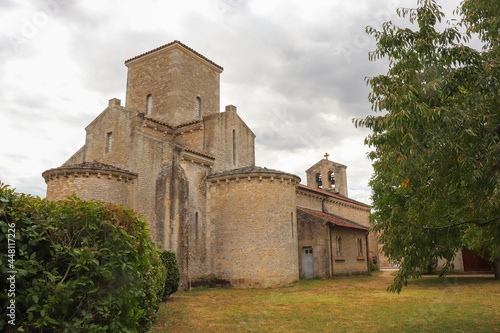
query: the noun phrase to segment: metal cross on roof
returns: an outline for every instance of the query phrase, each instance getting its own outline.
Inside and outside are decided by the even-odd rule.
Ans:
[[[331,156],[327,153],[326,152],[324,156],[328,161],[328,156]]]

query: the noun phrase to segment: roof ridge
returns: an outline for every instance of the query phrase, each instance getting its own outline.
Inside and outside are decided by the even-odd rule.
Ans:
[[[342,200],[353,203],[359,205],[365,206],[366,207],[371,208],[371,206],[356,200],[346,197],[329,192],[322,189],[315,188],[303,184],[299,184],[299,187],[317,192]]]
[[[298,206],[297,205],[297,209],[299,209],[308,212],[317,216],[321,218],[327,219],[327,217],[329,221],[337,226],[342,227],[347,227],[366,230],[369,228],[358,223],[331,213],[325,212],[320,211],[304,207]],[[321,215],[326,215],[326,217],[325,217]],[[337,219],[337,222],[333,221]]]
[[[145,116],[145,119],[149,121],[151,121],[160,125],[165,126],[173,130],[174,130],[177,128],[169,124],[158,120],[150,117]]]
[[[184,123],[177,125],[178,126],[171,125],[165,122],[155,119],[151,117],[145,116],[145,118],[146,120],[151,121],[160,125],[165,126],[173,130],[176,130],[193,124],[200,123],[201,123],[201,120],[200,119],[194,120]]]
[[[113,170],[118,171],[122,171],[131,172],[131,171],[117,167],[113,165],[102,163],[95,160],[91,161],[93,162],[86,161],[76,164],[63,166],[58,168],[99,168]]]
[[[261,173],[276,173],[283,174],[296,177],[300,179],[301,178],[293,174],[278,170],[252,165],[254,166],[249,166],[238,168],[228,170],[211,175],[211,177],[221,176],[242,173],[254,172]]]
[[[156,48],[129,59],[124,62],[126,64],[132,61],[142,57],[146,55],[151,54],[155,52],[173,45],[177,44],[181,46],[200,57],[201,58],[206,61],[220,69],[223,70],[223,67],[219,65],[214,62],[188,46],[181,42],[177,40],[175,40],[169,43],[168,43]]]
[[[189,152],[205,157],[212,159],[214,159],[216,158],[212,156],[201,152],[199,152],[195,150],[182,146],[181,148],[185,151]]]

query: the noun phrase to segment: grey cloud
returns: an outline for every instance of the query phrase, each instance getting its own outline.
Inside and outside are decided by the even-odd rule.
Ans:
[[[2,2],[0,2],[0,11],[5,10],[11,9],[17,6],[13,0],[2,0]]]
[[[20,193],[27,193],[44,197],[46,192],[46,186],[41,174],[42,170],[34,159],[29,158],[25,156],[15,155],[6,155],[0,154],[0,161],[9,161],[9,165],[0,164],[0,181],[14,189]],[[33,172],[29,175],[18,175],[16,172],[16,166],[22,165],[22,163],[30,163],[33,167]]]
[[[81,2],[65,1],[53,9],[52,19],[63,25],[69,32],[68,50],[72,60],[78,67],[84,88],[98,93],[104,100],[124,94],[126,79],[125,60],[176,39],[180,40],[226,69],[221,76],[222,97],[237,105],[239,114],[257,135],[257,159],[261,165],[290,172],[301,173],[316,161],[299,162],[295,165],[283,165],[278,157],[282,151],[299,156],[305,152],[320,151],[319,160],[325,150],[330,152],[338,147],[363,140],[366,132],[354,130],[350,118],[363,117],[371,112],[367,97],[369,91],[363,78],[387,72],[385,62],[368,62],[368,52],[374,49],[374,41],[364,35],[364,27],[372,21],[377,22],[376,14],[388,6],[386,1],[365,0],[356,9],[356,15],[346,15],[346,10],[353,10],[348,2],[334,2],[327,4],[317,16],[304,18],[292,2],[283,4],[275,13],[263,15],[252,12],[246,0],[213,0],[214,16],[192,10],[182,13],[181,25],[174,36],[168,21],[158,22],[155,28],[138,30],[132,22],[125,22],[122,13],[126,13],[129,1],[116,2],[116,11],[103,11],[96,7],[91,10]],[[2,108],[13,115],[11,120],[16,122],[28,116],[40,123],[61,122],[80,131],[102,110],[78,110],[73,112],[57,109],[43,96],[26,97],[26,92],[9,93],[9,104],[3,103]],[[37,168],[32,179],[11,178],[22,183],[26,191],[36,193],[45,192],[45,186]],[[9,40],[0,38],[0,76],[7,63],[2,60],[17,56],[7,50]],[[352,157],[349,167],[353,174],[352,182],[363,182],[362,175],[367,167],[351,167],[355,159],[365,159],[364,152],[360,152],[358,157]],[[164,10],[172,5],[160,1],[146,2],[153,10]],[[21,56],[28,57],[47,50],[33,50],[29,44]],[[62,147],[54,147],[48,155],[61,155]],[[31,124],[24,122],[20,130],[29,132]],[[1,102],[5,100],[6,93],[3,89],[0,93]],[[49,163],[48,167],[58,166],[60,161]],[[340,155],[336,161],[346,163]],[[3,4],[13,5],[13,1],[9,0]],[[39,132],[41,136],[50,134]]]

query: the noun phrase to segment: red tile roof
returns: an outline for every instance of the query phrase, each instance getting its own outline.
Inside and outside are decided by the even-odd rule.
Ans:
[[[149,51],[129,59],[125,61],[125,65],[129,62],[144,56],[155,52],[173,45],[177,44],[183,47],[211,64],[215,66],[221,70],[223,70],[223,68],[204,56],[193,49],[184,44],[179,41],[175,40],[175,41],[169,43]]]
[[[147,120],[163,126],[165,126],[173,130],[176,130],[181,128],[184,127],[198,123],[201,123],[201,120],[195,120],[185,123],[175,126],[169,124],[147,116],[144,118]]]
[[[200,123],[201,123],[201,120],[194,120],[192,121],[178,125],[174,128],[177,129],[188,126],[193,124]]]
[[[199,152],[196,151],[185,147],[182,147],[183,150],[188,152],[196,154],[210,159],[214,159],[216,158],[209,155]]]
[[[301,207],[297,207],[297,209],[301,210],[319,217],[339,227],[344,227],[358,229],[363,230],[367,230],[367,227],[361,225],[355,222],[349,220],[329,213],[325,213],[318,211],[305,208]]]
[[[149,117],[145,117],[145,119],[152,122],[169,128],[173,130],[177,129],[176,128],[168,124],[157,120]]]
[[[91,162],[87,161],[77,164],[67,165],[63,165],[59,167],[55,168],[49,169],[43,172],[42,175],[45,179],[45,175],[55,172],[62,172],[80,170],[91,170],[117,172],[127,174],[136,178],[139,174],[128,170],[127,170],[111,165],[98,162],[94,160]]]
[[[322,194],[341,200],[369,208],[372,208],[368,205],[360,202],[349,198],[334,194],[330,192],[321,189],[315,188],[301,184],[299,184],[299,188],[300,188],[316,192]]]

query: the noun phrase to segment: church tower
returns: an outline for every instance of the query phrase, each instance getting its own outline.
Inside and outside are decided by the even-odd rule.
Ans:
[[[307,179],[307,185],[314,188],[319,188],[344,197],[348,197],[348,192],[346,172],[346,166],[329,160],[328,159],[329,154],[325,154],[325,158],[321,160],[306,171]]]
[[[125,65],[128,67],[126,101],[126,107],[132,109],[144,112],[148,117],[174,127],[199,120],[209,115],[220,112],[220,76],[223,68],[177,40],[170,43],[125,61]]]

